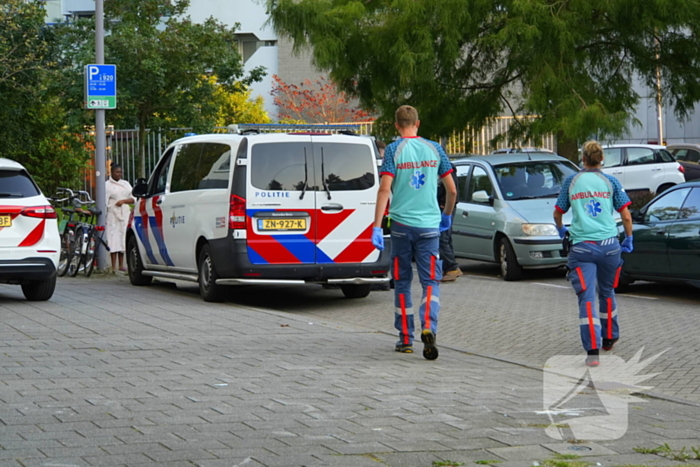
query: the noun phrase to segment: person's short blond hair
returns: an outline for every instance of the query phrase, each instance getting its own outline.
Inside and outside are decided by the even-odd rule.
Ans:
[[[418,114],[417,110],[413,107],[408,105],[403,105],[398,108],[395,113],[395,122],[399,127],[403,128],[407,128],[413,126],[417,123],[418,119]]]
[[[593,166],[597,166],[602,162],[603,158],[603,150],[599,142],[594,140],[590,140],[584,143],[583,148],[582,155],[584,160],[588,165]]]

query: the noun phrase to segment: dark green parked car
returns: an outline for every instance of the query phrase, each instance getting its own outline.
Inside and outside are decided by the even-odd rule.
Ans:
[[[623,289],[635,280],[659,281],[688,283],[700,287],[700,180],[676,185],[656,197],[640,210],[632,210],[633,223],[634,249],[632,253],[623,255],[624,263],[618,289]]]

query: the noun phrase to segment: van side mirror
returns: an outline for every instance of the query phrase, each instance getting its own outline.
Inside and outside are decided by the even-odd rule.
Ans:
[[[143,198],[147,196],[148,192],[148,185],[145,181],[145,179],[139,179],[136,184],[132,190],[132,196],[136,198]]]

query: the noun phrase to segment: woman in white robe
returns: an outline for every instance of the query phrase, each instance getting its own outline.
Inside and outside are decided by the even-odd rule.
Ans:
[[[131,195],[132,187],[127,181],[122,179],[122,169],[118,164],[113,164],[111,168],[111,175],[106,184],[106,203],[107,207],[106,226],[106,231],[107,243],[110,249],[111,257],[112,270],[116,272],[117,260],[120,271],[126,271],[124,264],[125,240],[126,231],[130,212],[130,204],[135,202]]]

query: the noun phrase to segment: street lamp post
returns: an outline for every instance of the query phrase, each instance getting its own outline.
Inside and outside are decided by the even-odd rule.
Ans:
[[[102,213],[98,218],[98,225],[105,225],[106,217],[106,189],[105,185],[106,163],[106,148],[105,109],[96,109],[95,114],[95,178],[96,182],[95,195],[96,206]],[[103,0],[95,0],[95,38],[96,64],[100,65],[104,64],[104,15]],[[104,270],[107,266],[107,255],[105,249],[101,248],[97,248],[97,266],[99,270]]]

